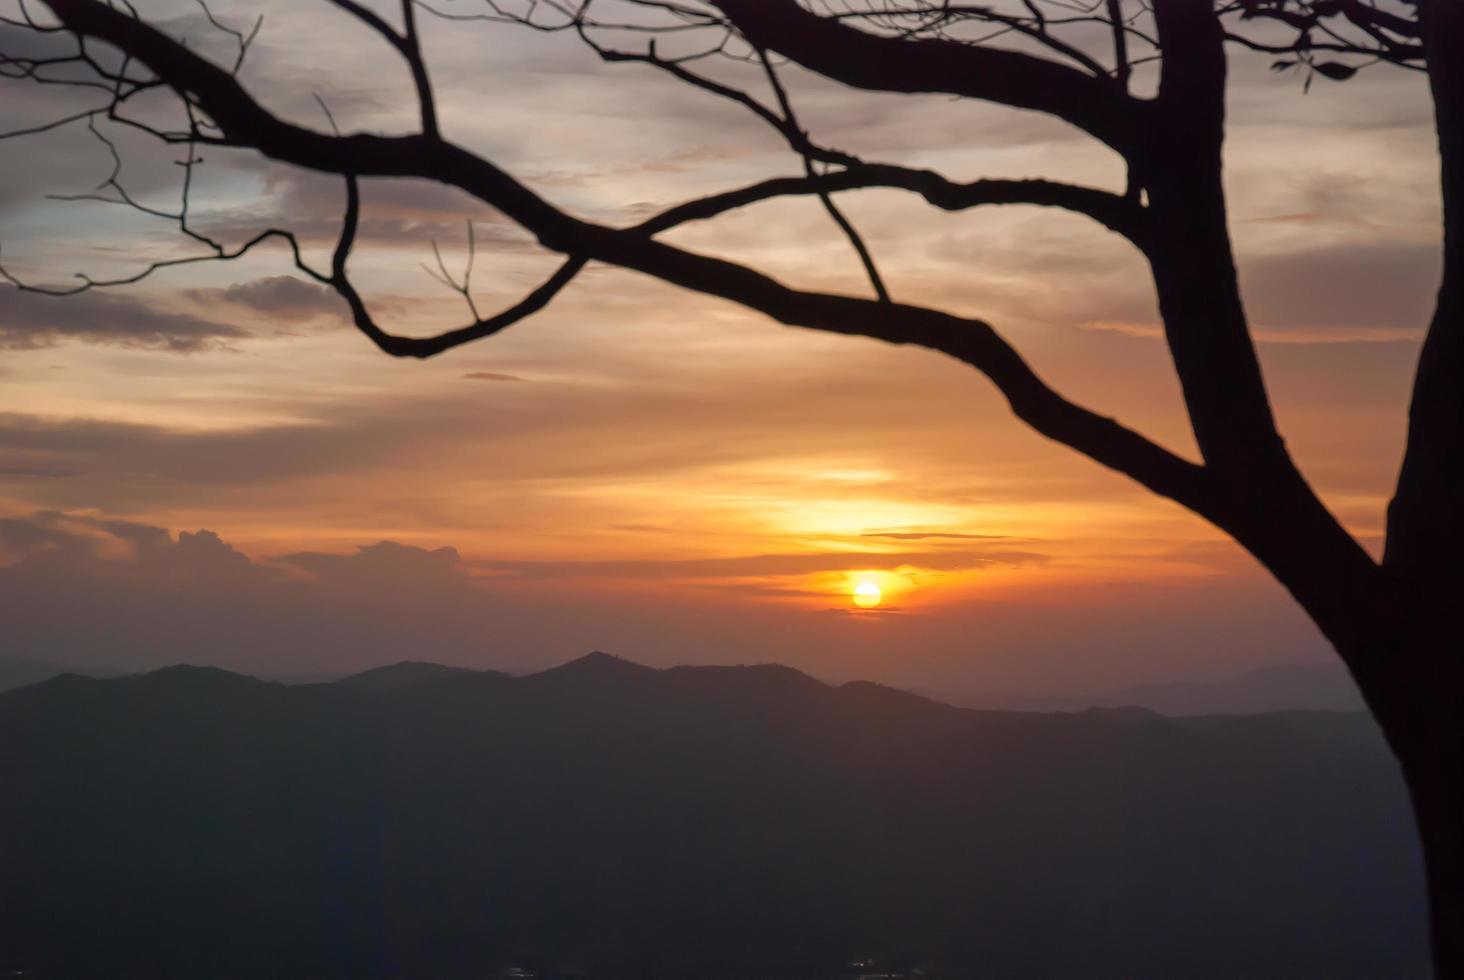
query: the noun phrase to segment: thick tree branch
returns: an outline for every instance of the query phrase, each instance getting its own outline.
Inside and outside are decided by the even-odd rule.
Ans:
[[[1093,75],[1025,53],[986,46],[973,46],[942,38],[905,38],[880,36],[806,10],[794,0],[711,0],[752,44],[780,54],[807,69],[853,87],[899,93],[942,93],[963,96],[1051,114],[1084,130],[1126,156],[1134,154],[1142,142],[1146,104],[1130,96],[1110,77]]]
[[[1456,603],[1460,580],[1459,552],[1464,542],[1464,56],[1464,7],[1453,0],[1427,0],[1420,8],[1439,143],[1444,227],[1442,284],[1419,360],[1410,409],[1408,441],[1394,499],[1390,507],[1386,565],[1415,586],[1429,581],[1436,601]]]
[[[1386,11],[1361,0],[1337,0],[1343,15],[1350,21],[1357,25],[1375,29],[1385,30],[1403,37],[1416,38],[1420,36],[1420,27],[1418,21],[1395,12]]]
[[[781,196],[878,188],[901,189],[914,192],[936,207],[953,212],[983,205],[1027,205],[1057,208],[1084,215],[1145,249],[1150,238],[1149,220],[1144,208],[1128,198],[1098,189],[1041,179],[985,179],[966,183],[954,182],[936,172],[886,164],[860,163],[843,170],[812,177],[776,178],[678,205],[635,227],[654,234],[686,221],[710,219],[740,207]]]
[[[1148,188],[1155,224],[1167,243],[1150,254],[1167,338],[1183,390],[1195,437],[1206,462],[1236,476],[1256,468],[1272,469],[1286,459],[1270,406],[1240,295],[1229,231],[1222,165],[1227,67],[1219,18],[1209,10],[1210,0],[1155,0],[1155,17],[1165,55],[1161,68],[1151,166],[1141,171],[1142,183]]]
[[[1229,231],[1222,163],[1227,69],[1221,23],[1210,0],[1154,0],[1153,6],[1163,57],[1155,113],[1154,144],[1139,178],[1148,190],[1155,239],[1149,253],[1165,331],[1197,443],[1207,465],[1231,490],[1239,519],[1230,530],[1293,594],[1331,638],[1353,634],[1376,601],[1376,564],[1322,503],[1293,462],[1277,429],[1239,290]]]

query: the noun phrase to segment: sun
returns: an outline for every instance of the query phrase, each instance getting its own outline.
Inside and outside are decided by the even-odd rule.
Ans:
[[[872,608],[878,606],[882,597],[881,589],[872,581],[863,581],[856,586],[852,594],[853,602],[861,608]]]

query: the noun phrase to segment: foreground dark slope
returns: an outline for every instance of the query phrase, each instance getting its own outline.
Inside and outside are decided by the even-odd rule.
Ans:
[[[1046,715],[964,711],[864,683],[831,688],[784,667],[650,669],[598,655],[528,678],[402,664],[333,684],[285,687],[211,669],[181,667],[109,682],[70,676],[0,695],[0,965],[36,977],[482,977],[512,965],[593,977],[824,977],[857,954],[907,961],[942,977],[1410,977],[1424,973],[1417,860],[1400,784],[1373,727],[1360,715],[1303,713],[1173,720],[1134,709]]]

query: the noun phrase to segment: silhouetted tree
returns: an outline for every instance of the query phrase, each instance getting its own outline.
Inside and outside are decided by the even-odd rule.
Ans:
[[[58,56],[5,56],[4,72],[19,79],[96,87],[98,107],[27,129],[27,133],[72,123],[125,125],[185,147],[190,175],[200,146],[250,148],[273,160],[342,177],[347,201],[330,269],[313,268],[288,229],[271,229],[229,248],[189,225],[187,192],[172,219],[204,249],[199,256],[164,260],[119,283],[182,263],[236,258],[268,240],[287,243],[301,272],[342,296],[360,330],[388,354],[423,358],[496,332],[544,308],[591,260],[617,266],[754,309],[783,323],[919,346],[946,353],[986,374],[1030,427],[1195,512],[1234,538],[1271,572],[1313,619],[1351,670],[1403,767],[1426,856],[1438,975],[1464,978],[1464,615],[1459,604],[1464,546],[1464,3],[1457,0],[995,0],[970,6],[941,0],[600,0],[488,0],[438,9],[408,0],[389,18],[355,0],[322,0],[377,32],[406,61],[420,102],[420,131],[400,136],[304,128],[257,102],[237,75],[254,35],[208,19],[238,43],[234,64],[213,62],[134,11],[128,0],[28,0],[10,27],[70,37],[75,50]],[[1417,370],[1405,457],[1389,513],[1385,555],[1376,562],[1319,500],[1284,445],[1270,406],[1237,281],[1222,174],[1228,44],[1274,54],[1278,66],[1341,81],[1377,62],[1428,73],[1441,155],[1443,281]],[[575,35],[609,61],[647,64],[711,96],[736,101],[776,130],[801,161],[802,176],[774,179],[686,202],[631,227],[610,227],[574,216],[442,133],[416,22],[421,15],[496,22]],[[835,202],[838,194],[865,188],[899,188],[951,212],[993,203],[1057,207],[1087,216],[1130,242],[1146,259],[1201,460],[1191,461],[1057,393],[988,322],[895,301],[869,249]],[[359,178],[411,177],[453,186],[492,206],[565,261],[555,274],[509,309],[432,338],[398,336],[378,324],[347,273],[360,213]],[[1044,180],[953,181],[933,171],[873,162],[824,145],[802,127],[780,74],[790,62],[853,89],[897,93],[940,93],[1047,113],[1091,136],[1127,161],[1128,185],[1116,192]],[[667,244],[660,233],[771,198],[815,196],[848,240],[870,281],[872,299],[792,289],[756,269]],[[128,111],[141,95],[168,91],[186,110],[187,125],[169,130]],[[740,59],[762,74],[757,87],[733,87],[707,68],[717,57]],[[113,173],[107,196],[132,202]],[[472,302],[466,284],[442,270],[443,278]]]

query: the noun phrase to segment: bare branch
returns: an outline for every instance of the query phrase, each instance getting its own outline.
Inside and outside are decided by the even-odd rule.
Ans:
[[[422,51],[416,21],[416,0],[402,0],[402,14],[404,25],[404,33],[402,50],[410,69],[418,95],[422,128],[425,135],[434,136],[439,132],[436,107],[428,70]]]
[[[400,32],[377,13],[356,0],[326,0],[368,26],[391,45],[405,60],[411,73],[418,98],[422,129],[425,134],[435,136],[439,130],[434,97],[426,64],[422,54],[416,24],[414,0],[402,0],[404,32]]]
[[[890,295],[879,273],[872,255],[862,237],[834,202],[827,190],[817,190],[817,195],[824,208],[852,245],[862,264],[878,299],[882,302],[890,303]],[[787,92],[778,77],[776,71],[765,50],[759,48],[758,55],[770,84],[782,109],[783,118],[789,128],[799,133],[804,132],[797,119]],[[814,179],[817,175],[812,158],[806,153],[801,154],[807,178]]]
[[[353,175],[346,178],[347,201],[341,234],[333,254],[329,285],[348,303],[354,324],[385,353],[401,357],[427,358],[469,342],[491,336],[541,310],[571,282],[585,266],[587,259],[573,255],[547,280],[517,303],[491,318],[479,318],[473,305],[475,322],[467,326],[430,337],[410,337],[392,334],[380,328],[371,316],[365,302],[349,279],[347,267],[359,225],[360,201],[358,182]],[[442,274],[450,286],[467,294],[469,280],[466,275],[461,287],[450,278],[444,264]]]

